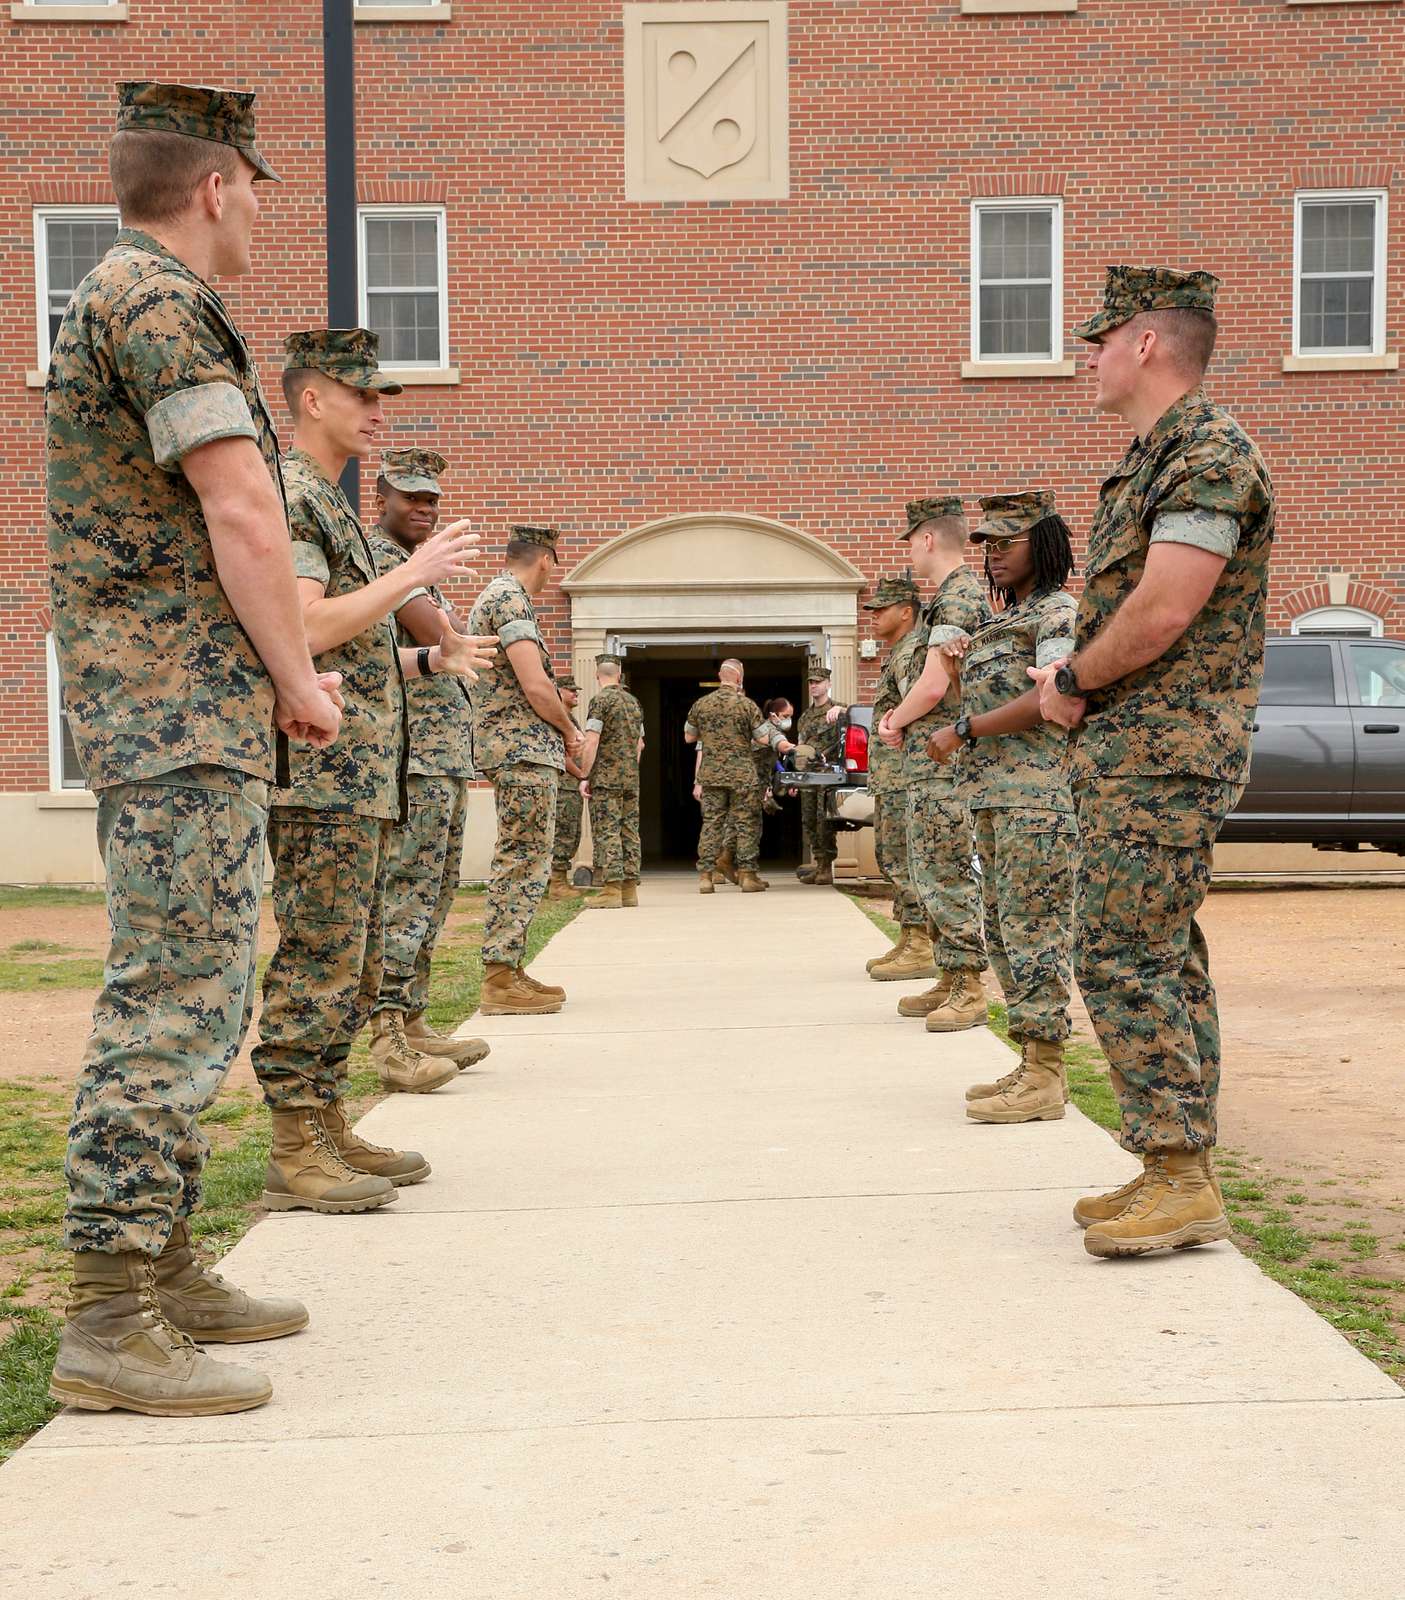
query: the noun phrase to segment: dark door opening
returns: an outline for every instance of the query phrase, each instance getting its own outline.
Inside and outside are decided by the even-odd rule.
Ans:
[[[641,768],[641,838],[645,861],[655,866],[691,866],[695,860],[701,813],[693,794],[696,748],[684,741],[683,728],[691,705],[716,685],[718,664],[731,655],[743,661],[746,673],[744,692],[762,708],[768,699],[782,696],[791,702],[797,719],[805,703],[806,645],[729,645],[724,641],[710,648],[694,646],[653,646],[629,648],[626,659],[626,682],[643,706],[646,746]],[[776,867],[798,865],[803,847],[799,801],[777,795],[781,814],[763,816],[762,864]]]

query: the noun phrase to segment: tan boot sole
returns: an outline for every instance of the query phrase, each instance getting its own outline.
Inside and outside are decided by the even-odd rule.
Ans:
[[[564,1003],[564,999],[542,996],[538,1001],[510,1005],[486,1001],[480,1003],[479,1012],[488,1016],[537,1015],[554,1014],[560,1011]]]
[[[988,1025],[988,1013],[972,1014],[969,1019],[953,1020],[949,1022],[944,1019],[935,1021],[935,1012],[926,1019],[926,1030],[935,1033],[966,1031],[974,1027]]]
[[[968,1103],[966,1107],[967,1118],[986,1124],[1017,1124],[1035,1120],[1061,1120],[1066,1113],[1061,1102],[1052,1106],[1044,1106],[1034,1110],[1020,1111],[1015,1108],[986,1112],[977,1109],[977,1103]]]
[[[301,1319],[260,1325],[252,1328],[211,1329],[196,1330],[187,1328],[179,1329],[195,1342],[202,1345],[208,1343],[231,1344],[277,1339],[300,1331],[308,1326],[310,1318],[305,1311]],[[180,1327],[179,1323],[173,1320],[173,1325]]]
[[[399,1081],[383,1072],[379,1074],[382,1087],[389,1092],[404,1093],[426,1093],[431,1092],[447,1083],[457,1076],[459,1068],[453,1061],[446,1061],[438,1074],[430,1078],[412,1082]],[[443,1058],[433,1057],[438,1060]]]
[[[934,964],[929,963],[922,966],[885,971],[881,964],[870,970],[869,977],[875,981],[883,982],[892,981],[903,981],[907,982],[927,980],[936,978],[937,971]]]
[[[1222,1215],[1217,1219],[1209,1219],[1185,1224],[1181,1228],[1136,1240],[1116,1240],[1085,1234],[1085,1248],[1091,1255],[1106,1258],[1140,1255],[1163,1249],[1184,1249],[1228,1239],[1230,1230],[1227,1218]]]
[[[299,1209],[307,1209],[324,1214],[349,1214],[370,1211],[398,1199],[393,1186],[389,1193],[379,1193],[356,1200],[330,1201],[264,1190],[260,1202],[269,1211],[289,1211]]]
[[[50,1397],[60,1403],[77,1409],[92,1411],[126,1410],[139,1414],[164,1417],[213,1416],[245,1411],[263,1405],[272,1397],[272,1385],[268,1385],[268,1392],[255,1397],[182,1403],[178,1401],[149,1402],[109,1389],[84,1384],[76,1380],[52,1379],[48,1392]]]

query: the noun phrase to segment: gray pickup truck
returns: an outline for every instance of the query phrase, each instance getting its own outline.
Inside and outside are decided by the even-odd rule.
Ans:
[[[1225,842],[1308,843],[1322,850],[1355,850],[1367,845],[1405,856],[1405,640],[1317,636],[1276,637],[1267,641],[1264,679],[1254,729],[1250,780],[1238,807],[1225,821],[1220,836]],[[858,828],[871,820],[872,804],[866,788],[871,706],[852,706],[845,728],[843,765],[808,780],[827,791],[827,809],[839,828]]]

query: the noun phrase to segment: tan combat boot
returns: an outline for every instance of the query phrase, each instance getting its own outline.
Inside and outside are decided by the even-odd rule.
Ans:
[[[1117,1217],[1090,1226],[1083,1237],[1088,1253],[1103,1257],[1139,1255],[1158,1250],[1187,1248],[1229,1238],[1230,1228],[1224,1209],[1201,1151],[1164,1150],[1148,1153],[1144,1181],[1126,1209]]]
[[[622,882],[622,903],[625,908],[637,908],[639,904],[638,892],[639,886],[639,879],[627,879]]]
[[[968,1101],[966,1113],[969,1118],[984,1123],[1019,1123],[1037,1120],[1060,1120],[1066,1115],[1061,1071],[1062,1047],[1055,1043],[1031,1040],[1025,1043],[1022,1062],[1012,1081],[993,1095]]]
[[[699,893],[709,895],[715,893],[714,878],[713,872],[699,871]]]
[[[356,1213],[371,1210],[394,1201],[397,1193],[388,1179],[357,1171],[342,1158],[329,1137],[318,1109],[292,1108],[272,1111],[273,1141],[261,1203],[269,1210],[307,1209],[326,1214]]]
[[[491,1051],[488,1042],[476,1037],[461,1038],[443,1036],[430,1027],[422,1011],[405,1019],[405,1034],[412,1047],[424,1054],[452,1060],[460,1071],[485,1059]]]
[[[893,955],[876,965],[870,972],[870,977],[877,981],[907,981],[938,977],[930,936],[924,928],[906,929],[907,940],[905,948],[901,943]]]
[[[813,876],[804,881],[816,886],[832,886],[834,881],[831,863],[827,863],[817,867]]]
[[[1073,1216],[1078,1226],[1085,1229],[1098,1224],[1114,1220],[1125,1212],[1138,1194],[1145,1180],[1148,1158],[1143,1156],[1143,1170],[1115,1190],[1079,1199],[1074,1205]]]
[[[412,1047],[407,1038],[404,1026],[404,1015],[401,1011],[386,1010],[374,1013],[371,1023],[371,1055],[376,1064],[383,1087],[393,1092],[421,1093],[433,1091],[456,1076],[457,1068],[453,1062],[435,1058]]]
[[[232,1413],[263,1405],[272,1395],[272,1385],[262,1373],[212,1359],[169,1322],[160,1304],[152,1258],[140,1252],[109,1253],[83,1251],[75,1252],[73,1289],[49,1387],[51,1398],[82,1410],[105,1411],[118,1408],[155,1416],[205,1416]]]
[[[342,1160],[355,1171],[386,1179],[396,1188],[419,1183],[429,1176],[432,1169],[424,1157],[417,1151],[399,1151],[374,1144],[362,1138],[351,1129],[343,1100],[339,1099],[322,1108],[321,1118],[328,1135]]]
[[[905,927],[900,927],[898,934],[888,949],[879,955],[868,959],[865,964],[865,969],[870,975],[874,968],[895,957],[898,953],[906,948],[909,930]]]
[[[536,991],[523,980],[516,969],[505,964],[491,963],[485,965],[479,1010],[483,1015],[522,1015],[551,1014],[559,1011],[563,1003],[562,999]]]
[[[539,995],[547,996],[564,1001],[567,997],[564,987],[544,984],[527,972],[524,966],[519,965],[516,969],[518,980]]]
[[[898,1003],[898,1013],[904,1017],[924,1018],[945,1003],[949,996],[954,974],[943,972],[932,987],[915,995],[904,996]]]
[[[172,1326],[199,1342],[250,1342],[283,1337],[307,1326],[309,1318],[305,1306],[291,1298],[256,1300],[227,1282],[221,1275],[202,1265],[194,1254],[187,1219],[177,1218],[164,1249],[154,1264],[155,1281],[162,1313]]]
[[[819,869],[816,863],[811,862],[804,865],[797,870],[795,875],[800,882],[806,884],[812,884]]]
[[[762,879],[754,869],[741,869],[739,873],[739,882],[743,893],[755,893],[765,891],[770,885]]]
[[[719,875],[735,886],[739,881],[739,876],[736,868],[732,850],[729,846],[717,856],[714,871],[715,875]]]
[[[1021,1064],[1014,1070],[992,1083],[974,1085],[965,1090],[966,1101],[988,1098],[1003,1092],[1019,1074],[1029,1053],[1030,1045],[1012,1034],[1010,1038],[1021,1046]],[[1051,1064],[1056,1064],[1060,1078],[1063,1102],[1068,1105],[1070,1097],[1062,1046],[1040,1041],[1031,1041],[1045,1049],[1058,1052],[1056,1063],[1051,1059]]]
[[[567,874],[553,871],[549,879],[546,899],[555,902],[568,900],[576,897],[576,892],[569,880]]]
[[[987,1001],[979,972],[964,967],[953,972],[951,989],[945,1003],[927,1016],[925,1026],[927,1031],[934,1032],[962,1031],[986,1023],[988,1019]]]
[[[621,909],[624,903],[621,881],[607,881],[599,892],[588,897],[585,903],[585,909]]]

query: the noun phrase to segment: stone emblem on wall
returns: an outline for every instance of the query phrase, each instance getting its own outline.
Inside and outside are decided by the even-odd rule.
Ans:
[[[771,199],[788,197],[788,129],[786,7],[782,0],[712,0],[709,4],[647,3],[625,4],[626,196],[633,200]]]

